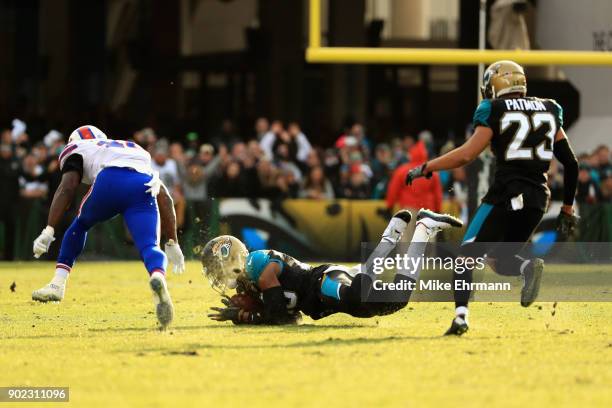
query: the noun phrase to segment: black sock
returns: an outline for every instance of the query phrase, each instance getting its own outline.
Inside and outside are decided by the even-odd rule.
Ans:
[[[500,258],[498,258],[495,267],[495,272],[500,275],[505,276],[521,276],[521,267],[527,259],[523,258],[518,255],[513,255],[515,256],[511,256]]]
[[[462,274],[454,273],[454,291],[455,307],[459,307],[462,306],[467,307],[468,305],[471,292],[469,288],[473,281],[473,273],[471,269],[470,269],[463,272]]]

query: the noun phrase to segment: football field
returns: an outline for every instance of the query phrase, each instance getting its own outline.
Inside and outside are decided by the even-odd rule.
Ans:
[[[415,303],[395,315],[367,320],[338,315],[314,322],[306,317],[298,327],[240,327],[207,319],[208,307],[220,304],[196,262],[188,263],[185,275],[168,277],[176,315],[170,331],[156,331],[156,322],[145,270],[138,262],[79,263],[69,280],[66,299],[61,303],[41,304],[30,301],[31,291],[47,283],[53,273],[53,263],[0,263],[0,386],[70,386],[70,403],[44,404],[48,406],[118,407],[127,406],[253,407],[258,406],[470,406],[612,406],[612,303],[541,303],[524,310],[516,303],[474,303],[471,309],[471,329],[463,338],[441,336],[453,317],[452,303]]]

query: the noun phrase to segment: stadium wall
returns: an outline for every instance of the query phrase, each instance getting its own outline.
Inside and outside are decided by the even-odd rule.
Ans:
[[[251,249],[273,248],[306,260],[345,261],[359,261],[362,242],[377,242],[386,225],[390,215],[382,200],[316,200],[294,199],[279,201],[263,199],[223,199],[189,204],[184,227],[180,239],[185,255],[188,259],[196,259],[203,245],[211,238],[221,234],[232,234],[245,241]],[[138,259],[138,254],[120,216],[96,226],[89,233],[86,247],[81,260]],[[14,254],[17,259],[33,260],[31,253],[32,242],[39,233],[46,217],[46,207],[36,201],[20,207],[15,237],[5,237],[4,228],[0,223],[0,252],[6,252],[8,239],[14,239],[15,247]],[[588,242],[612,242],[612,204],[600,205],[581,205],[579,211],[581,218],[579,241]],[[555,202],[550,207],[534,237],[534,242],[548,243],[556,241],[555,222],[561,204]],[[71,217],[67,217],[66,223],[57,234],[57,239],[46,259],[53,260],[57,254],[61,237]],[[438,236],[441,241],[460,242],[464,231],[456,230]],[[443,203],[443,212],[460,214],[461,210],[455,202],[447,201]],[[411,237],[413,224],[405,236]]]

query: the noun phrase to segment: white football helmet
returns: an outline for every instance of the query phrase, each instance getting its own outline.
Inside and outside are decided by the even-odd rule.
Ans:
[[[69,137],[68,142],[69,143],[80,140],[103,139],[108,139],[105,133],[96,127],[91,125],[84,125],[76,129],[71,133]]]

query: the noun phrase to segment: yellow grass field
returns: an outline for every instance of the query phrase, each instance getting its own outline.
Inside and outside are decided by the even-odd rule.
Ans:
[[[79,263],[70,279],[65,300],[60,304],[39,304],[30,300],[31,291],[47,283],[53,272],[53,263],[0,263],[0,386],[70,386],[70,403],[46,404],[42,406],[121,407],[126,406],[243,407],[446,406],[463,407],[486,406],[612,407],[612,303],[560,303],[553,309],[552,303],[539,303],[525,310],[516,303],[474,303],[471,309],[471,330],[462,338],[441,337],[453,314],[452,303],[415,303],[395,315],[362,321],[342,314],[314,322],[306,318],[299,327],[238,327],[228,323],[213,322],[205,316],[208,308],[220,302],[203,278],[198,263],[188,263],[185,275],[168,277],[177,315],[170,331],[158,332],[145,270],[139,262]],[[14,293],[8,288],[16,282]]]

